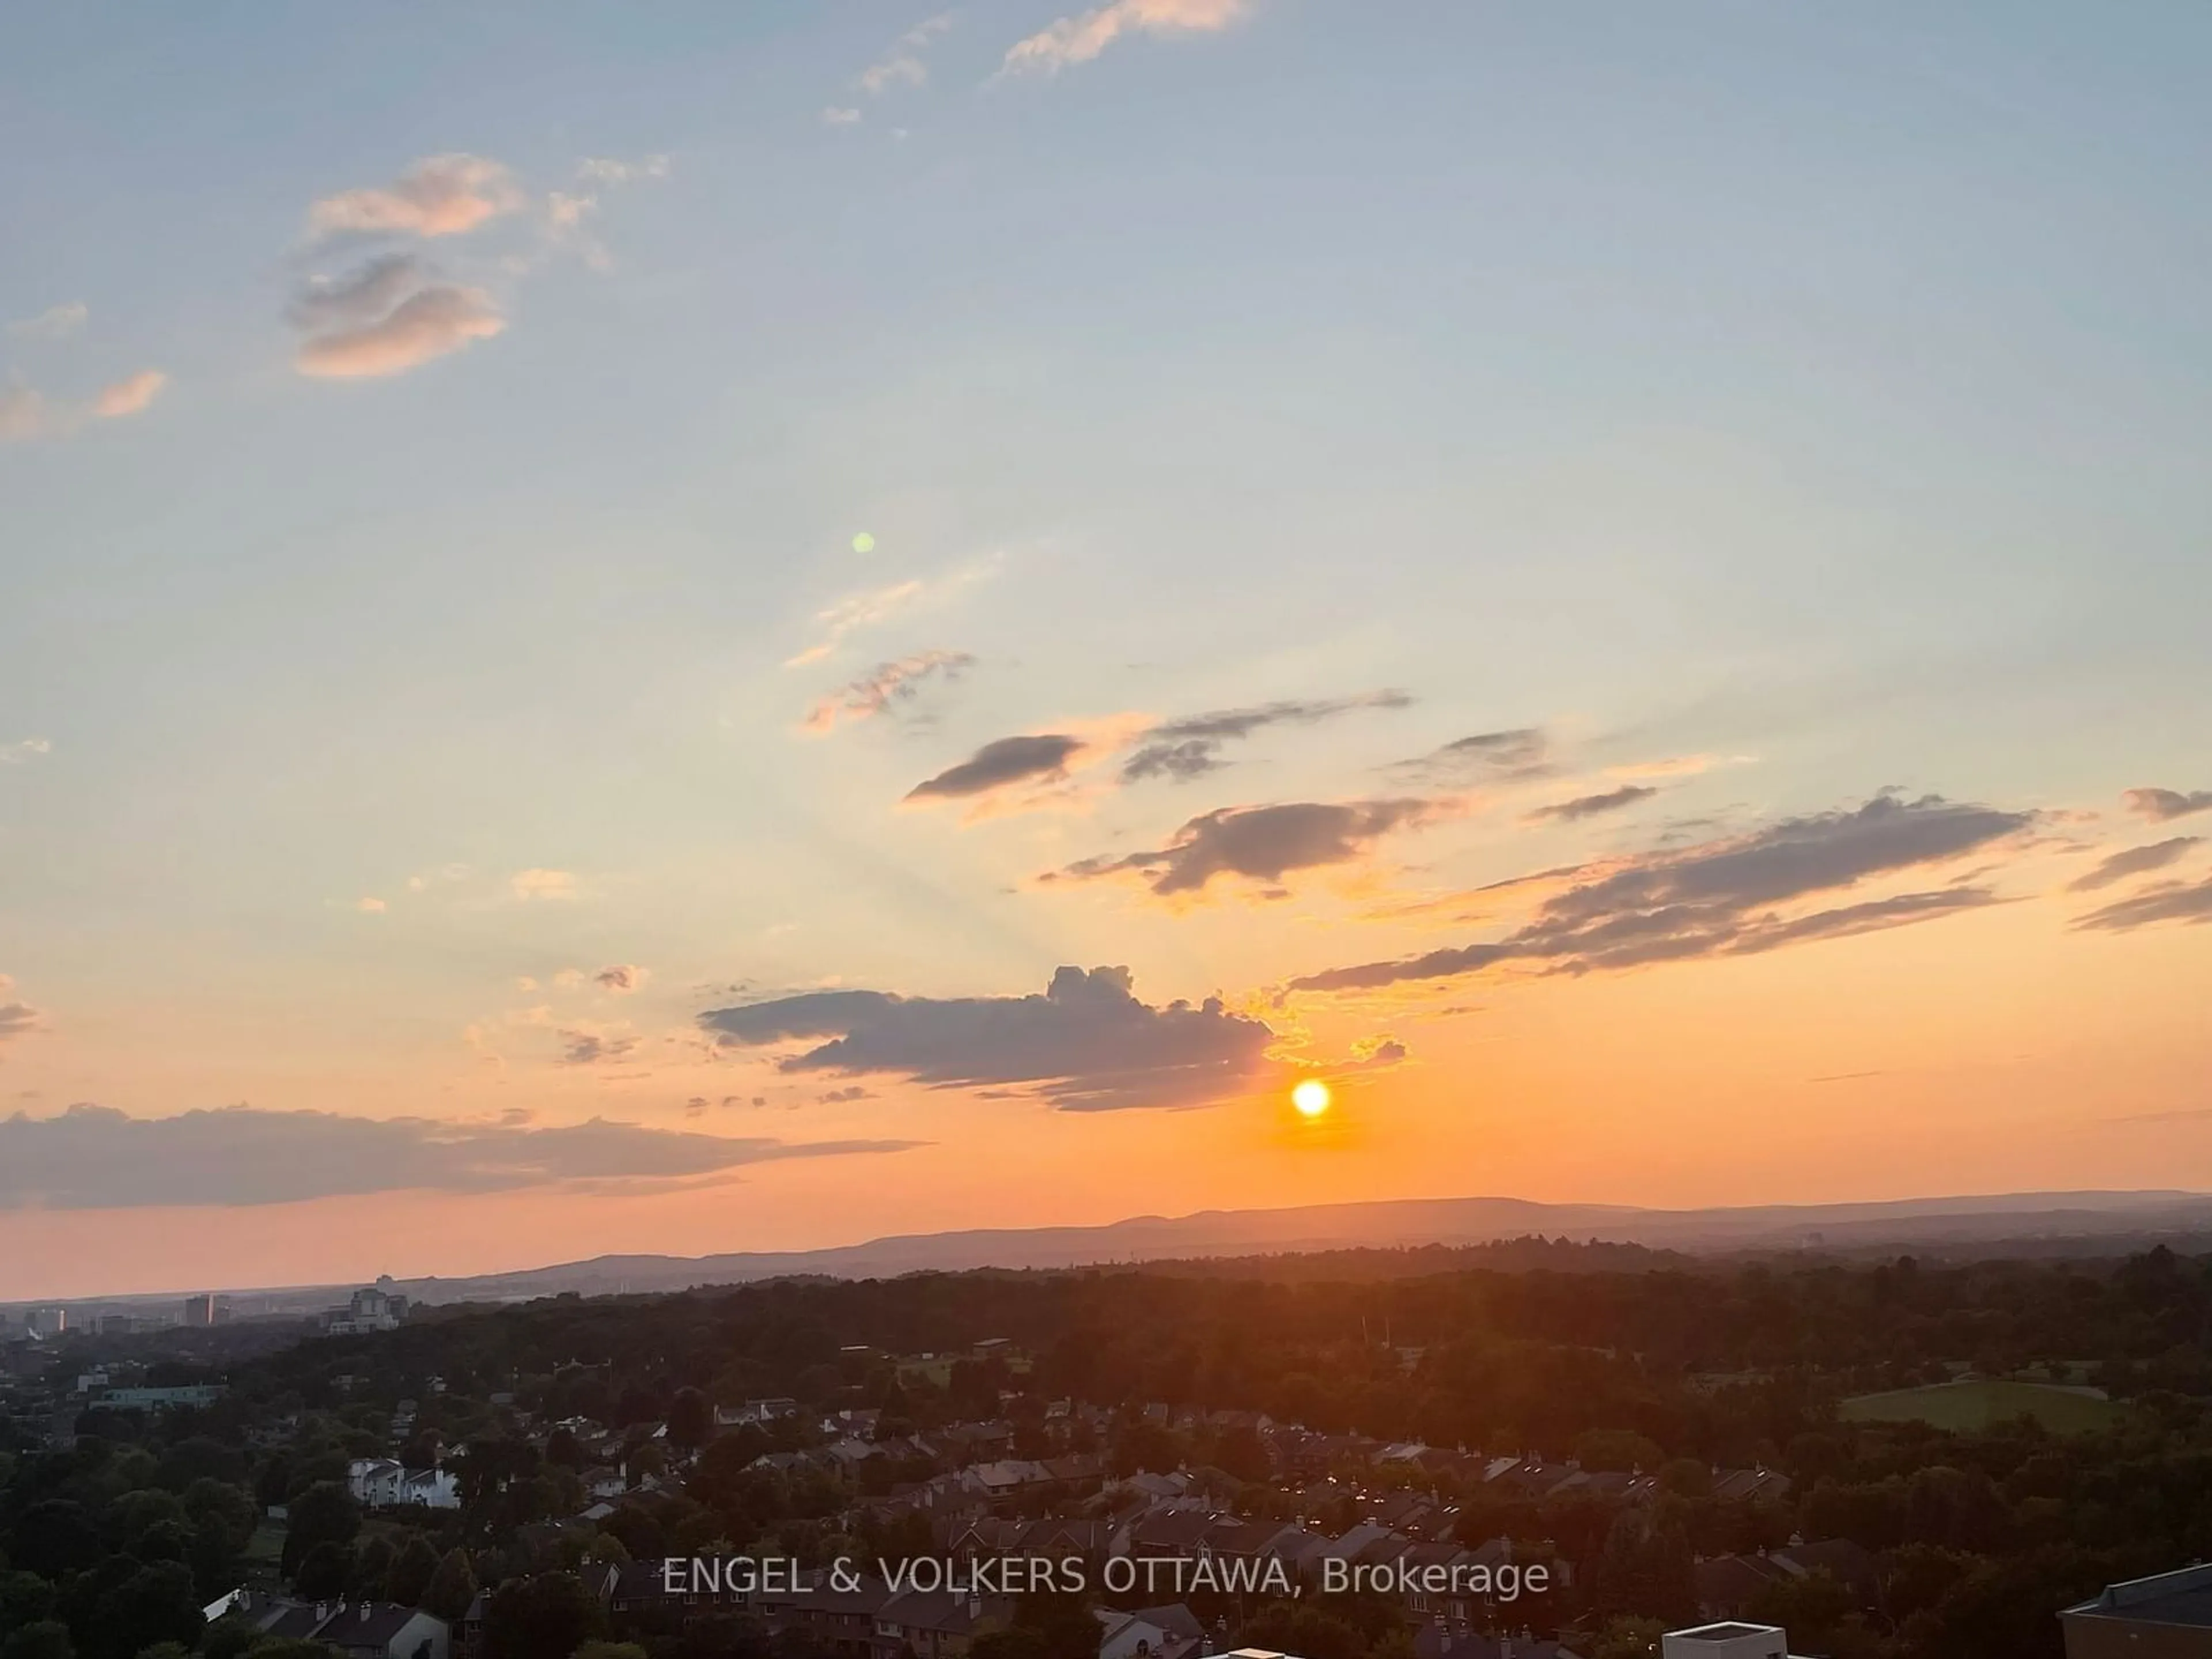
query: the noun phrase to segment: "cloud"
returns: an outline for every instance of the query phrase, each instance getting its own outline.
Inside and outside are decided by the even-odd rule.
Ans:
[[[65,438],[80,432],[91,422],[132,416],[144,411],[168,383],[166,374],[148,368],[101,390],[89,404],[56,403],[34,386],[17,380],[0,386],[0,442]]]
[[[478,289],[441,283],[416,289],[380,319],[312,336],[301,343],[294,360],[300,373],[317,378],[376,378],[398,374],[461,349],[475,340],[495,337],[506,328],[506,320],[488,295]]]
[[[2203,836],[2179,836],[2158,842],[2116,852],[2100,861],[2094,868],[2070,884],[2068,891],[2081,892],[2099,890],[2130,877],[2163,868],[2184,856],[2191,848],[2202,844]]]
[[[455,1123],[417,1117],[370,1119],[318,1111],[276,1111],[237,1106],[154,1119],[131,1117],[112,1108],[79,1103],[55,1118],[0,1118],[0,1209],[94,1209],[208,1206],[243,1206],[414,1189],[478,1194],[551,1187],[621,1191],[638,1185],[700,1179],[757,1164],[796,1158],[904,1150],[921,1143],[896,1140],[844,1140],[804,1143],[667,1131],[597,1119],[576,1125],[535,1128],[517,1121]]]
[[[1439,815],[1442,804],[1419,798],[1333,803],[1300,803],[1221,809],[1188,820],[1162,848],[1080,861],[1044,879],[1092,879],[1122,873],[1138,873],[1158,896],[1202,891],[1215,877],[1230,874],[1275,884],[1291,871],[1352,861],[1364,855],[1376,840],[1395,830],[1419,825]]]
[[[949,12],[931,16],[902,34],[889,52],[861,71],[854,82],[861,90],[874,97],[897,85],[921,85],[927,80],[928,68],[921,55],[934,38],[952,27],[954,15]]]
[[[2212,809],[2212,789],[2185,793],[2166,788],[2145,787],[2126,790],[2123,799],[2129,809],[2154,822],[2162,822]]]
[[[105,419],[125,417],[144,412],[168,384],[168,377],[161,371],[148,368],[102,389],[92,404],[94,417]]]
[[[840,722],[851,723],[889,713],[898,705],[914,701],[930,679],[956,680],[976,660],[968,653],[933,649],[884,663],[817,702],[802,720],[803,730],[819,734],[832,731]]]
[[[826,125],[847,125],[860,123],[863,113],[857,108],[831,106],[824,107],[821,113],[821,120]]]
[[[699,1022],[724,1047],[753,1047],[829,1038],[777,1062],[786,1073],[895,1074],[934,1087],[1033,1085],[1036,1097],[1063,1110],[1203,1105],[1237,1095],[1263,1070],[1275,1034],[1260,1020],[1230,1012],[1218,999],[1152,1006],[1136,1000],[1127,969],[1061,967],[1042,995],[933,1000],[863,990],[821,991],[705,1012]]]
[[[0,744],[0,764],[19,764],[50,754],[52,748],[50,741],[43,737],[31,737]]]
[[[1446,783],[1460,784],[1522,779],[1543,775],[1549,769],[1547,735],[1538,728],[1513,728],[1472,734],[1449,743],[1426,755],[1397,763],[1389,769],[1403,775]]]
[[[830,1104],[854,1103],[875,1097],[872,1091],[860,1085],[853,1085],[823,1092],[818,1098],[821,1103]]]
[[[1133,33],[1158,37],[1221,32],[1250,14],[1255,0],[1109,0],[1108,3],[1083,13],[1058,20],[1043,30],[1020,41],[1008,51],[1000,73],[1004,76],[1028,73],[1055,74],[1067,66],[1091,61],[1123,34]]]
[[[7,325],[7,332],[15,337],[52,341],[67,337],[82,329],[88,319],[88,308],[83,301],[71,301],[58,304],[35,316],[11,322]]]
[[[614,964],[603,969],[592,976],[594,983],[604,989],[618,994],[629,994],[640,988],[650,975],[648,969],[633,964]]]
[[[607,247],[589,232],[586,221],[600,210],[600,191],[622,187],[641,179],[659,179],[669,176],[672,161],[666,155],[654,155],[634,162],[613,158],[589,158],[578,164],[576,179],[592,188],[584,194],[555,190],[545,196],[544,224],[550,240],[574,250],[593,269],[606,270],[612,263]]]
[[[523,901],[570,898],[575,895],[577,881],[573,872],[557,870],[534,868],[517,872],[510,879],[510,889],[515,897]]]
[[[924,583],[916,578],[842,599],[817,614],[816,621],[823,624],[826,637],[787,660],[785,666],[802,666],[830,655],[848,634],[884,621],[903,608],[924,591]]]
[[[46,398],[35,387],[17,382],[0,386],[0,442],[23,441],[52,434],[52,414]]]
[[[362,914],[379,915],[385,914],[388,908],[386,902],[379,896],[365,896],[356,900],[353,908]]]
[[[578,164],[577,178],[589,183],[619,185],[641,179],[666,178],[672,171],[672,159],[665,154],[655,154],[633,162],[612,158],[587,158]]]
[[[15,984],[7,975],[0,975],[0,1044],[46,1029],[46,1020],[42,1012],[12,997]]]
[[[1126,783],[1160,776],[1184,781],[1224,768],[1228,763],[1220,757],[1223,746],[1273,725],[1313,725],[1352,711],[1367,708],[1403,708],[1413,701],[1404,692],[1388,690],[1326,701],[1284,700],[1244,708],[1218,711],[1163,723],[1146,733],[1139,748],[1125,761],[1121,775]]]
[[[465,234],[494,218],[519,210],[526,199],[507,168],[495,161],[465,154],[448,154],[417,161],[389,186],[346,191],[316,201],[308,210],[310,236],[320,238],[345,234],[398,234],[429,239]]]
[[[1420,957],[1335,969],[1292,980],[1291,990],[1353,990],[1476,973],[1502,963],[1531,962],[1552,971],[1577,973],[1726,954],[1745,954],[1920,921],[2000,902],[1987,888],[1966,885],[1907,893],[1788,918],[1774,908],[1980,851],[2030,828],[2036,815],[1926,796],[1910,800],[1885,793],[1855,808],[1784,820],[1747,834],[1567,872],[1565,886],[1541,901],[1529,923],[1497,941],[1432,951]]]
[[[1069,762],[1089,747],[1084,738],[1062,732],[1007,737],[985,744],[969,758],[914,787],[905,799],[910,801],[971,798],[1019,783],[1058,780],[1066,775]]]
[[[2080,930],[2124,932],[2165,921],[2198,924],[2212,921],[2212,876],[2193,883],[2172,882],[2159,884],[2078,918],[2072,926]]]
[[[562,1029],[558,1034],[563,1047],[559,1063],[572,1066],[583,1066],[624,1059],[635,1051],[641,1039],[630,1035],[608,1033],[581,1029]]]
[[[1626,808],[1659,793],[1656,787],[1626,785],[1611,791],[1582,796],[1541,807],[1528,815],[1531,822],[1549,820],[1572,823]]]
[[[343,278],[318,274],[308,276],[286,314],[295,327],[308,332],[376,321],[388,316],[399,302],[428,282],[423,264],[412,253],[392,252],[370,259]]]

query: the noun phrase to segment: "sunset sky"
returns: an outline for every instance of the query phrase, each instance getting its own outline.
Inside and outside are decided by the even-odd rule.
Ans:
[[[2212,10],[2201,3],[1850,5],[988,0],[703,0],[647,6],[39,7],[11,15],[0,94],[0,1298],[270,1285],[517,1267],[600,1253],[806,1248],[901,1232],[1359,1199],[1484,1194],[1674,1206],[2212,1182]],[[1334,1103],[1307,1117],[1289,1094],[1314,1076]]]

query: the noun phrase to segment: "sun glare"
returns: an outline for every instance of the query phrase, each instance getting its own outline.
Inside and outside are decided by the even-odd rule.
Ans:
[[[1328,1110],[1332,1099],[1331,1091],[1327,1084],[1317,1079],[1307,1079],[1296,1085],[1291,1092],[1291,1103],[1300,1114],[1309,1118],[1317,1117]]]

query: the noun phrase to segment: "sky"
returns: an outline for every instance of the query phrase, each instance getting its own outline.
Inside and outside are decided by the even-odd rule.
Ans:
[[[895,1233],[1382,1198],[1484,1194],[1677,1206],[2212,1183],[2212,469],[2210,11],[2195,3],[1808,6],[1313,0],[791,0],[531,6],[76,6],[15,14],[0,91],[0,1298],[161,1291],[507,1269],[601,1254],[808,1248]]]

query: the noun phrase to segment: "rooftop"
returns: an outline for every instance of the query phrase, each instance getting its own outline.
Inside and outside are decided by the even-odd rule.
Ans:
[[[2061,1616],[2118,1620],[2182,1626],[2212,1627],[2212,1565],[2197,1565],[2107,1587],[2096,1599],[2064,1610]]]

